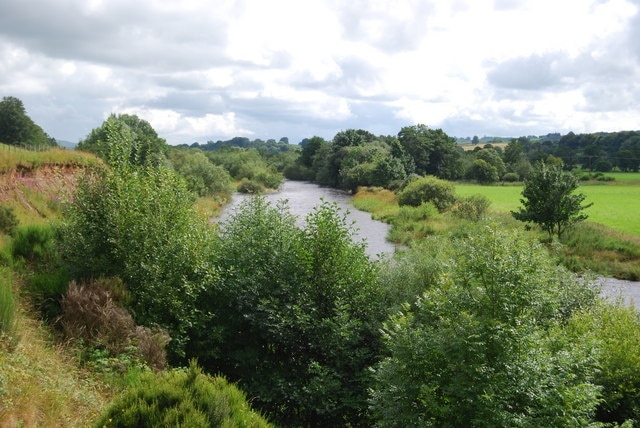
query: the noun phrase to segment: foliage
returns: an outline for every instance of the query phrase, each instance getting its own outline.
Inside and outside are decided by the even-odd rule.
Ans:
[[[378,416],[380,426],[586,426],[591,422],[598,400],[598,389],[591,377],[597,364],[591,337],[577,335],[568,341],[562,327],[575,310],[592,305],[597,291],[576,282],[570,275],[559,270],[541,247],[525,239],[522,235],[488,228],[453,241],[439,239],[434,248],[445,247],[436,252],[422,275],[411,275],[412,281],[424,281],[418,298],[404,305],[403,310],[389,319],[383,328],[389,355],[375,368],[376,384],[372,391],[371,404]]]
[[[227,223],[220,225],[220,241],[212,263],[220,268],[219,280],[215,288],[208,289],[204,304],[217,316],[201,330],[200,346],[194,353],[204,367],[221,372],[241,385],[254,399],[254,404],[279,423],[288,426],[308,426],[367,425],[366,392],[371,375],[367,368],[376,360],[380,344],[378,332],[384,312],[379,289],[375,286],[376,270],[366,255],[364,244],[352,242],[351,230],[336,206],[325,202],[307,216],[304,228],[296,227],[297,219],[289,213],[286,205],[272,206],[259,196],[247,200]]]
[[[420,175],[434,175],[440,178],[447,179],[455,179],[461,176],[461,150],[455,142],[455,139],[449,136],[440,129],[433,130],[421,124],[413,126],[403,127],[398,134],[398,140],[408,155],[410,155],[415,166],[415,172]],[[406,171],[409,173],[414,171]]]
[[[477,159],[472,162],[471,166],[467,172],[466,176],[468,178],[477,180],[480,183],[492,183],[498,181],[500,177],[498,172],[496,168],[492,165],[486,161],[482,159]]]
[[[406,176],[405,168],[400,159],[392,155],[391,147],[381,142],[379,143],[371,143],[366,145],[350,147],[343,149],[344,153],[339,174],[340,187],[348,190],[355,191],[358,186],[385,186],[389,183],[395,180],[403,180]]]
[[[266,161],[256,149],[242,149],[234,147],[205,152],[210,161],[225,168],[234,180],[240,181],[244,179],[253,181],[267,188],[276,189],[283,183],[284,176],[268,165]]]
[[[211,377],[203,373],[193,360],[188,369],[176,369],[168,372],[155,374],[150,372],[143,375],[138,384],[130,387],[121,398],[117,399],[93,426],[100,427],[167,426],[200,427],[230,427],[234,426],[253,427],[268,427],[268,422],[251,410],[243,393],[223,378],[219,377]]]
[[[465,197],[459,199],[453,209],[453,214],[458,217],[473,221],[478,221],[484,217],[491,203],[489,199],[482,195],[478,194]]]
[[[211,238],[205,220],[196,214],[193,204],[193,195],[187,189],[183,180],[168,168],[133,168],[105,171],[99,171],[88,177],[80,184],[75,201],[71,206],[60,234],[61,250],[74,278],[81,280],[90,278],[121,277],[131,294],[130,308],[137,323],[146,326],[157,325],[168,330],[172,339],[169,349],[173,358],[182,357],[189,333],[201,315],[196,306],[202,288],[210,281],[214,269],[204,261],[209,257]]]
[[[585,195],[573,193],[579,185],[578,179],[572,174],[564,171],[557,165],[550,166],[540,162],[531,174],[525,181],[522,193],[524,199],[520,199],[523,205],[518,212],[512,211],[512,215],[519,221],[537,223],[550,237],[555,234],[560,238],[567,228],[578,222],[585,220],[587,216],[583,211],[592,204],[582,205]]]
[[[97,346],[108,351],[109,355],[116,356],[129,351],[137,360],[154,369],[162,369],[166,364],[166,356],[165,347],[169,341],[169,337],[166,332],[158,328],[152,329],[136,325],[131,315],[124,306],[123,298],[126,294],[120,281],[116,280],[100,280],[79,284],[73,281],[61,301],[61,314],[57,321],[67,339],[71,339],[89,346]]]
[[[53,227],[49,225],[29,225],[18,229],[12,242],[12,255],[14,258],[21,258],[31,263],[43,265],[51,264],[57,257],[57,252],[55,246],[55,231]]]
[[[0,141],[7,144],[14,145],[22,145],[28,147],[57,146],[56,141],[50,137],[27,115],[22,101],[14,97],[3,97],[0,103]]]
[[[174,169],[183,176],[186,181],[189,190],[202,197],[206,196],[214,198],[221,201],[227,201],[230,197],[232,191],[231,184],[231,178],[229,174],[225,169],[218,165],[213,164],[202,152],[193,150],[182,150],[174,149],[169,152],[169,159]]]
[[[444,180],[431,176],[427,176],[411,182],[398,194],[398,202],[400,206],[405,205],[418,206],[425,202],[432,202],[441,212],[446,210],[452,206],[455,202],[455,192],[453,184]]]
[[[266,189],[261,183],[247,179],[248,178],[243,178],[238,185],[236,190],[240,193],[252,194],[258,195],[264,193]]]
[[[630,420],[637,424],[640,413],[640,313],[632,306],[625,307],[621,304],[614,304],[602,303],[589,310],[580,313],[572,319],[569,328],[569,341],[576,335],[591,334],[598,344],[599,352],[599,368],[595,376],[595,382],[602,387],[602,400],[597,410],[597,420],[601,422],[621,424]]]
[[[104,160],[108,164],[115,167],[121,167],[129,165],[144,166],[157,166],[166,163],[166,154],[168,147],[164,139],[160,138],[148,122],[134,115],[124,114],[111,114],[100,127],[93,129],[85,139],[79,142],[77,149],[94,153]]]
[[[503,177],[503,181],[511,183],[519,181],[520,177],[519,177],[518,173],[514,172],[507,172]]]
[[[13,208],[9,206],[0,205],[0,232],[8,235],[13,236],[16,232],[19,222],[17,218],[14,213]]]

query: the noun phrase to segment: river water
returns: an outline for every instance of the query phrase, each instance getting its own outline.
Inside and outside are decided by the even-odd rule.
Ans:
[[[373,220],[370,214],[356,209],[348,203],[351,197],[348,193],[337,189],[322,187],[314,183],[286,180],[278,192],[265,195],[265,199],[274,204],[281,200],[287,200],[290,212],[302,221],[304,217],[324,200],[328,202],[336,203],[341,210],[347,214],[348,221],[354,223],[354,241],[366,241],[366,249],[370,257],[374,258],[395,252],[395,246],[385,239],[390,229],[388,224]],[[236,193],[217,221],[222,223],[247,198],[252,196]]]
[[[278,192],[268,194],[264,197],[271,203],[286,199],[291,213],[302,221],[307,214],[324,200],[330,202],[335,202],[343,212],[347,213],[348,220],[354,222],[354,237],[357,241],[364,240],[367,245],[367,253],[373,258],[391,254],[396,251],[396,246],[385,240],[391,226],[382,222],[373,220],[370,214],[356,209],[348,203],[351,197],[348,193],[340,190],[319,186],[312,183],[286,180]],[[601,277],[596,280],[596,285],[602,287],[602,295],[612,300],[620,299],[627,305],[633,304],[640,309],[640,282],[626,281],[610,278]],[[231,202],[225,209],[217,221],[224,222],[249,195],[234,194]]]

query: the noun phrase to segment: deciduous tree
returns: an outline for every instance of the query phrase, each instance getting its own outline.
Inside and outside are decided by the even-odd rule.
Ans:
[[[591,378],[596,371],[596,351],[590,335],[576,335],[567,340],[562,327],[576,309],[592,305],[598,292],[579,283],[567,272],[560,271],[543,247],[530,242],[520,234],[488,228],[457,240],[442,239],[430,246],[429,257],[421,256],[416,259],[424,263],[407,270],[412,274],[399,279],[404,289],[422,290],[418,297],[408,301],[402,310],[385,324],[384,333],[389,356],[375,367],[376,386],[372,389],[371,404],[378,417],[378,425],[386,427],[433,426],[590,426],[598,401],[598,389]],[[407,272],[406,260],[397,266]]]
[[[579,180],[572,173],[564,171],[557,165],[550,165],[540,162],[525,180],[521,201],[523,205],[518,212],[512,211],[513,217],[520,221],[537,224],[548,233],[550,238],[554,235],[560,238],[567,228],[576,223],[585,220],[587,216],[584,210],[593,204],[581,205],[585,198],[584,194],[574,194],[579,185]]]

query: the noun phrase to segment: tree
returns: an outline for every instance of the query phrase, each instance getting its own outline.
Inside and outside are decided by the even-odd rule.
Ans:
[[[253,399],[252,403],[283,426],[369,426],[366,394],[372,377],[368,368],[376,361],[380,347],[379,329],[385,314],[375,266],[368,258],[363,244],[353,242],[350,228],[334,204],[323,203],[307,216],[304,228],[296,227],[297,220],[283,204],[274,206],[258,197],[248,200],[227,223],[220,225],[220,241],[212,264],[218,267],[220,274],[218,284],[206,291],[204,301],[215,317],[202,329],[198,348],[194,355],[205,368],[221,372],[233,381],[237,381]]]
[[[128,167],[117,169],[105,169],[96,172],[81,183],[74,201],[66,214],[65,222],[59,235],[63,258],[75,279],[118,277],[123,280],[131,296],[129,308],[138,324],[146,326],[160,326],[169,331],[172,340],[169,345],[170,356],[173,361],[178,361],[183,357],[191,329],[195,328],[202,313],[197,306],[200,293],[211,277],[213,268],[205,264],[212,247],[212,236],[205,219],[198,215],[193,205],[194,195],[188,191],[182,178],[174,171],[166,167]]]
[[[214,164],[207,158],[205,154],[198,150],[173,149],[169,153],[169,158],[174,169],[184,177],[189,189],[199,196],[207,196],[212,197],[220,201],[228,201],[232,192],[230,175],[223,167]]]
[[[432,202],[440,212],[444,211],[451,207],[455,202],[455,190],[452,183],[432,176],[426,176],[410,183],[399,193],[398,198],[399,205],[419,206],[426,202]]]
[[[57,146],[56,141],[50,137],[27,115],[23,104],[21,100],[10,96],[4,97],[0,103],[0,142],[5,144],[16,145],[22,144],[28,146]]]
[[[375,368],[376,383],[371,393],[371,405],[378,418],[378,426],[388,427],[445,426],[457,427],[490,426],[590,426],[598,401],[598,388],[592,380],[596,370],[596,354],[593,340],[589,334],[575,335],[568,341],[564,331],[565,322],[579,309],[593,305],[598,292],[580,283],[568,272],[559,270],[544,248],[529,241],[521,234],[489,227],[457,239],[435,238],[427,241],[428,247],[416,248],[414,259],[422,262],[411,269],[406,266],[406,255],[398,266],[400,277],[391,283],[400,282],[402,289],[420,290],[420,294],[407,302],[399,313],[390,318],[383,329],[388,355]]]
[[[572,173],[563,171],[559,165],[550,165],[540,162],[525,180],[522,194],[524,199],[519,200],[523,205],[518,212],[511,211],[514,218],[521,221],[535,223],[548,233],[550,238],[555,235],[560,239],[563,233],[572,225],[589,218],[583,211],[593,204],[581,205],[585,198],[584,194],[573,194],[579,185],[579,180]]]
[[[466,174],[467,178],[474,179],[481,183],[492,183],[498,181],[500,177],[498,172],[495,167],[486,161],[482,159],[475,159]]]
[[[461,148],[456,144],[455,139],[449,136],[440,129],[433,130],[424,125],[420,124],[415,126],[403,127],[398,134],[398,140],[408,154],[412,156],[415,166],[415,172],[420,175],[434,175],[440,178],[449,179],[453,179],[458,178],[461,174]]]
[[[160,138],[150,124],[134,115],[124,114],[111,114],[100,127],[93,129],[85,139],[79,142],[77,149],[94,153],[103,159],[111,166],[133,165],[142,166],[150,165],[157,166],[165,163],[168,147],[164,139]]]

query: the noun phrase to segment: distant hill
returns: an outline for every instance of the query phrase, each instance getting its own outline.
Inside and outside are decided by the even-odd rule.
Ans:
[[[69,149],[75,149],[75,148],[77,145],[77,143],[69,142],[71,141],[61,140],[56,140],[59,146]]]

